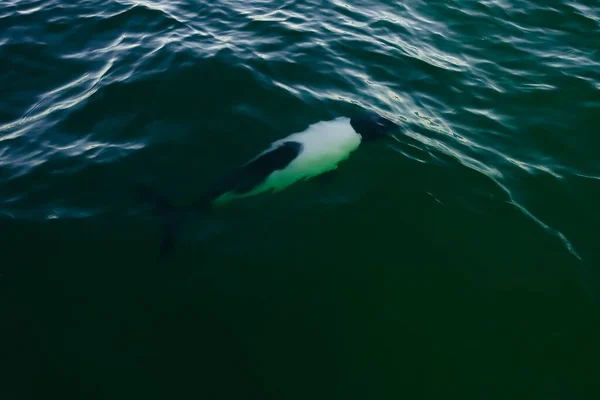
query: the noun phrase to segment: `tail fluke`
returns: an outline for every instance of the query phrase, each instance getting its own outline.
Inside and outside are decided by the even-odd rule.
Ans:
[[[174,250],[176,241],[180,233],[183,223],[183,211],[172,205],[166,198],[147,187],[139,184],[136,189],[138,194],[147,202],[153,206],[160,220],[161,235],[160,240],[160,258],[163,259],[169,256]]]

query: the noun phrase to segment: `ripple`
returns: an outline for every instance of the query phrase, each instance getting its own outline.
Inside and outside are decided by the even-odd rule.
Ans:
[[[369,332],[394,325],[406,304],[424,303],[410,311],[408,322],[427,322],[425,338],[444,324],[451,328],[436,338],[448,353],[445,361],[461,361],[448,383],[473,397],[489,395],[491,381],[506,394],[522,389],[567,398],[585,397],[596,383],[593,373],[572,367],[596,319],[600,290],[597,233],[600,222],[600,136],[598,132],[600,101],[600,8],[591,0],[380,1],[158,0],[0,0],[0,216],[4,217],[6,257],[20,262],[3,263],[2,282],[15,293],[48,286],[48,298],[67,319],[48,325],[49,317],[35,323],[50,363],[60,358],[65,375],[83,378],[76,390],[110,393],[122,369],[96,380],[96,366],[124,365],[121,352],[107,340],[107,354],[87,350],[80,333],[101,325],[136,341],[139,323],[127,317],[143,309],[126,302],[141,294],[153,299],[157,288],[185,279],[185,286],[230,283],[246,288],[247,306],[237,310],[240,297],[225,299],[220,290],[192,290],[175,300],[196,307],[207,294],[223,327],[242,333],[257,323],[239,311],[259,312],[287,334],[290,326],[279,324],[279,310],[299,312],[307,302],[304,287],[320,281],[326,289],[315,297],[326,306],[312,323],[335,314],[335,327],[313,332],[334,332],[332,360],[349,350],[343,346],[364,339],[360,334],[338,341],[344,323],[355,328],[362,308]],[[361,109],[376,111],[401,125],[393,138],[363,144],[337,171],[334,181],[308,181],[283,193],[204,215],[186,226],[181,249],[165,269],[149,262],[158,239],[152,214],[131,194],[134,182],[148,181],[176,205],[195,201],[212,181],[280,138],[316,122]],[[372,351],[354,352],[350,368],[334,371],[338,377],[362,377],[347,393],[368,398],[404,386],[384,367],[366,374],[360,368],[402,341],[390,332]],[[257,354],[263,367],[256,389],[264,396],[264,384],[284,394],[299,394],[281,379],[279,357],[261,351],[269,341],[261,328],[245,338],[251,367]],[[148,346],[137,346],[124,360],[139,377],[160,371],[140,364]],[[118,303],[131,310],[110,322],[96,312]],[[71,328],[75,342],[44,331],[44,325]],[[22,305],[28,312],[37,307],[34,296]],[[114,281],[127,296],[114,300]],[[71,343],[73,357],[65,359],[64,343]],[[483,359],[493,361],[493,369],[479,368]],[[24,278],[22,287],[11,285],[13,276]],[[82,323],[70,317],[81,314],[92,316]],[[339,379],[325,390],[338,394]],[[313,260],[327,261],[327,268],[315,268]],[[194,269],[195,280],[181,277]],[[106,255],[107,263],[96,262],[97,255]],[[537,357],[551,348],[555,356]],[[69,313],[69,307],[91,312]],[[358,292],[369,302],[356,302]],[[98,283],[89,274],[107,278]],[[19,394],[29,386],[18,384]]]
[[[325,4],[302,1],[240,3],[233,1],[206,2],[116,1],[93,0],[74,4],[53,1],[27,2],[7,1],[0,8],[1,21],[9,27],[0,41],[0,61],[11,67],[0,82],[20,94],[0,104],[0,159],[6,172],[3,182],[13,185],[4,198],[20,199],[19,185],[49,175],[62,179],[85,175],[96,165],[109,169],[164,146],[201,146],[203,136],[223,146],[229,141],[240,144],[245,136],[225,128],[248,124],[265,130],[248,128],[248,137],[266,142],[287,132],[360,105],[383,114],[407,127],[395,154],[422,165],[446,165],[447,158],[502,184],[510,194],[520,194],[519,175],[547,174],[565,183],[575,171],[596,171],[592,155],[573,162],[596,144],[592,134],[576,139],[588,143],[583,149],[570,143],[571,127],[591,120],[600,79],[595,72],[600,68],[592,36],[582,32],[598,32],[598,10],[575,1],[542,6],[529,1],[487,1],[474,4],[412,2],[393,5],[370,0],[359,4],[335,0]],[[65,219],[69,210],[92,210],[65,200],[54,216]],[[526,204],[519,206],[530,216],[538,213]],[[444,202],[432,188],[429,195]],[[569,104],[572,98],[580,99],[577,105]],[[552,230],[539,219],[542,229]]]

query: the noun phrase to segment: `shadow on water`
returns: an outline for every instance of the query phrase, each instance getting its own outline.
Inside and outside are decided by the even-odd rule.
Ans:
[[[429,164],[405,163],[425,179],[411,179],[410,174],[375,177],[351,202],[335,197],[356,178],[351,169],[316,198],[306,194],[320,187],[308,183],[278,195],[192,219],[174,256],[166,262],[157,262],[157,228],[151,219],[112,217],[90,220],[59,220],[27,224],[3,220],[3,257],[7,261],[0,277],[3,314],[15,323],[5,327],[4,361],[8,359],[9,395],[36,398],[45,393],[62,393],[64,398],[154,398],[177,397],[305,399],[310,398],[436,398],[453,393],[464,398],[536,398],[544,393],[583,394],[593,389],[594,371],[583,368],[564,369],[564,365],[579,365],[598,353],[584,345],[595,342],[599,320],[580,287],[576,262],[563,248],[529,240],[540,231],[508,204],[496,203],[495,213],[469,214],[449,200],[445,206],[426,193],[426,185],[443,186],[433,181],[447,178]],[[403,197],[384,190],[394,178],[404,184]],[[513,218],[521,231],[502,231]],[[367,204],[377,212],[364,213]]]

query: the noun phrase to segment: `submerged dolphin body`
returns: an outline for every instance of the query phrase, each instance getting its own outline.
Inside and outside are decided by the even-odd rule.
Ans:
[[[145,187],[139,187],[138,190],[146,200],[154,204],[161,218],[162,227],[161,248],[161,257],[169,254],[173,249],[176,237],[182,222],[182,217],[186,212],[207,210],[216,205],[225,203],[232,200],[270,191],[279,191],[299,181],[308,179],[333,170],[364,142],[383,137],[399,127],[395,123],[376,114],[368,112],[350,118],[342,117],[329,121],[322,121],[309,126],[306,130],[288,136],[272,143],[270,147],[207,190],[199,200],[189,207],[177,208],[160,195]]]

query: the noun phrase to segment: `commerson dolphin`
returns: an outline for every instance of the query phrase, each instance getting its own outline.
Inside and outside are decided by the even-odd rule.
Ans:
[[[173,250],[176,238],[184,217],[188,213],[208,210],[213,206],[237,199],[262,193],[279,191],[299,181],[309,179],[333,170],[363,143],[384,137],[399,127],[396,123],[372,112],[364,112],[351,118],[341,117],[332,120],[315,123],[302,132],[295,133],[272,143],[270,147],[206,190],[199,200],[189,206],[177,207],[171,204],[167,199],[145,186],[139,186],[138,191],[145,200],[153,204],[161,218],[161,256],[166,256]]]

